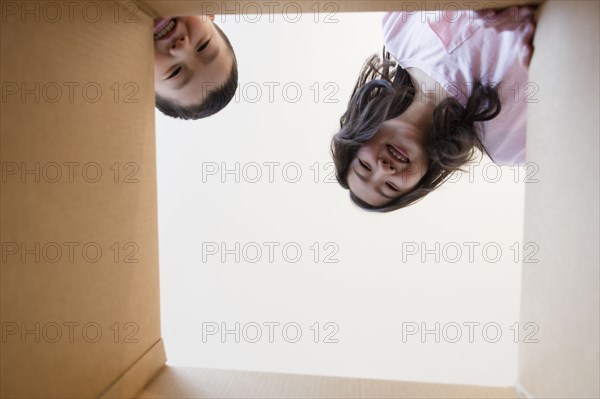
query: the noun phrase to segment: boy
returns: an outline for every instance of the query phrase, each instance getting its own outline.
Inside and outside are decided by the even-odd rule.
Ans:
[[[234,95],[238,82],[237,63],[234,51],[227,37],[214,22],[214,15],[199,15],[201,16],[163,17],[154,19],[154,67],[156,107],[167,116],[184,119],[199,119],[215,114],[226,106]]]

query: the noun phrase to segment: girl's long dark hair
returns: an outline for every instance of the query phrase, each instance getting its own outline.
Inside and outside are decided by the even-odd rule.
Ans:
[[[479,124],[475,123],[492,119],[500,113],[501,107],[500,99],[496,87],[475,82],[465,108],[453,96],[443,100],[435,109],[433,115],[433,128],[428,132],[426,140],[426,150],[429,156],[428,170],[419,183],[413,190],[382,206],[375,207],[361,200],[350,191],[350,197],[353,202],[362,208],[373,211],[388,212],[413,204],[438,187],[473,157],[476,149],[485,153],[485,149],[478,135]],[[347,175],[351,163],[360,147],[375,135],[384,122],[401,114],[411,105],[416,93],[416,89],[409,73],[390,59],[390,55],[384,48],[382,59],[376,55],[369,58],[365,63],[355,86],[346,111],[340,119],[340,130],[332,139],[331,150],[336,170],[337,181],[348,190]]]

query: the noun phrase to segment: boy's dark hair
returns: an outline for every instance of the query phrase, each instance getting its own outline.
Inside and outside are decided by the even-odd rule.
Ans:
[[[210,91],[205,100],[201,103],[185,107],[179,105],[156,94],[155,97],[156,107],[164,114],[171,117],[187,120],[204,118],[212,115],[223,109],[230,102],[234,95],[238,85],[238,77],[237,60],[232,46],[228,38],[217,24],[213,24],[226,43],[233,56],[233,63],[229,74],[225,82],[214,90]]]
[[[495,118],[501,111],[501,104],[497,88],[476,81],[465,108],[453,96],[443,100],[435,109],[433,115],[433,128],[427,134],[425,148],[429,156],[428,170],[414,189],[382,206],[372,206],[350,192],[350,198],[358,206],[369,211],[387,212],[402,208],[415,203],[438,187],[473,157],[476,148],[485,153],[485,149],[478,135],[478,127],[475,122],[486,121]],[[415,87],[410,74],[390,59],[390,54],[383,48],[383,60],[375,54],[365,62],[346,110],[340,119],[340,131],[332,138],[331,151],[336,170],[336,178],[342,187],[349,189],[347,178],[348,170],[359,148],[374,136],[384,122],[401,114],[410,106],[416,93]]]

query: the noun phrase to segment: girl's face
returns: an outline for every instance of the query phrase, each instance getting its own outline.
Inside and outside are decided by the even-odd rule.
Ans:
[[[213,24],[214,16],[199,15],[201,16],[167,17],[155,18],[154,23],[154,63],[155,91],[159,96],[183,106],[197,105],[203,102],[207,94],[213,91],[227,79],[234,61],[233,56],[225,41]]]
[[[384,122],[375,135],[361,146],[350,165],[347,176],[347,180],[350,190],[363,201],[373,206],[382,206],[415,188],[428,169],[429,159],[424,143],[427,131],[426,127],[419,123],[415,123],[409,118],[402,118],[401,114],[399,117]]]

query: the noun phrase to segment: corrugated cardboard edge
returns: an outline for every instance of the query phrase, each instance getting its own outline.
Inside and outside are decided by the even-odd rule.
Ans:
[[[160,339],[135,362],[119,377],[99,396],[100,399],[117,398],[133,398],[154,378],[156,374],[160,372],[165,365],[166,361],[166,355],[162,339]]]

